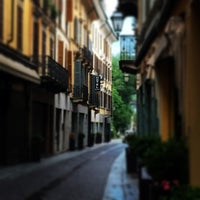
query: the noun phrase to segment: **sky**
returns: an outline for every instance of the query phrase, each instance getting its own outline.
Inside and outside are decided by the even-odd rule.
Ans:
[[[118,2],[118,0],[104,0],[105,7],[105,11],[107,15],[109,23],[110,22],[111,24],[111,22],[110,18],[114,11],[116,11],[117,6]],[[133,34],[132,26],[133,22],[133,18],[132,17],[128,17],[124,19],[123,28],[121,33],[119,34]],[[112,47],[112,51],[113,55],[115,55],[119,54],[120,48],[119,41],[117,41],[113,43]],[[112,24],[111,25],[112,27]]]

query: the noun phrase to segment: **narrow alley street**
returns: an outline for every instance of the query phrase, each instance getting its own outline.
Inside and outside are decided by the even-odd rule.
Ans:
[[[119,141],[98,145],[92,148],[87,148],[82,151],[67,152],[61,155],[56,156],[43,160],[39,163],[34,163],[18,166],[0,170],[0,199],[7,200],[81,200],[97,200],[108,199],[108,197],[103,197],[109,174],[112,166],[117,157],[120,162],[119,158],[122,157],[125,146],[122,142]],[[117,184],[120,180],[119,174],[117,172],[115,179]],[[107,192],[111,192],[109,188],[107,188]],[[118,193],[119,199],[123,199]]]

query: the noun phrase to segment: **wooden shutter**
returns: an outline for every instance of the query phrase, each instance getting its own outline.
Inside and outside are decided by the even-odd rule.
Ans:
[[[72,52],[70,51],[66,48],[65,51],[65,67],[68,71],[68,90],[71,91],[72,81],[72,70],[71,72],[72,68]]]
[[[62,4],[62,0],[59,0],[58,3],[58,7],[59,11],[62,11],[62,6],[63,8]]]
[[[71,22],[73,19],[73,0],[67,0],[67,2],[66,7],[67,5],[66,12],[67,10],[66,15],[67,22]]]
[[[63,66],[63,51],[64,45],[63,41],[59,40],[58,45],[58,63]]]
[[[45,29],[43,29],[42,34],[42,55],[45,56],[46,54],[46,33]]]
[[[74,71],[75,69],[74,75],[75,73],[74,78],[74,87],[75,85],[74,89],[75,88],[74,92],[74,96],[77,97],[81,97],[82,95],[82,77],[81,79],[82,70],[81,61],[75,61],[75,67]]]
[[[50,37],[50,55],[53,59],[54,57],[54,41],[52,37]]]
[[[37,63],[38,59],[39,49],[39,25],[37,21],[34,21],[33,30],[34,28],[33,32],[34,31],[33,33],[34,35],[33,50],[34,59]]]
[[[65,52],[65,68],[68,69],[68,51],[66,47]]]
[[[81,66],[81,61],[75,61],[75,71],[74,75],[75,73],[74,81],[74,85],[81,86],[82,79],[81,78],[82,73]]]
[[[23,30],[23,11],[21,7],[19,6],[18,5],[17,12],[17,48],[22,51],[22,46],[23,36],[22,34],[23,32],[22,28]]]

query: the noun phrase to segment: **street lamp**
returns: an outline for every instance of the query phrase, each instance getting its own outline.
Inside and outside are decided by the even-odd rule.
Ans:
[[[118,37],[120,32],[121,32],[123,24],[123,16],[121,12],[115,11],[111,17],[112,22],[114,30],[117,34]]]

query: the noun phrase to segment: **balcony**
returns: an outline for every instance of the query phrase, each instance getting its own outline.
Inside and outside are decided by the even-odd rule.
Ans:
[[[121,35],[120,38],[120,58],[119,65],[121,70],[126,73],[135,74],[137,73],[137,69],[135,65],[135,36],[133,35]]]
[[[92,68],[93,60],[93,55],[91,51],[86,47],[85,46],[82,48],[80,48],[79,52],[76,53],[76,59],[80,59],[84,65],[89,66],[87,67]]]
[[[57,9],[55,4],[51,3],[47,0],[45,1],[37,0],[33,0],[33,2],[35,5],[34,13],[37,17],[41,17],[42,16],[44,20],[47,24],[50,23],[50,18],[52,21],[56,21],[55,20],[58,15],[59,11]]]
[[[90,94],[90,102],[89,100],[90,107],[94,107],[95,108],[96,107],[97,109],[100,105],[99,94],[98,92],[94,92]]]
[[[68,71],[64,68],[58,63],[50,57],[48,56],[40,56],[36,58],[34,58],[34,62],[37,66],[38,72],[41,78],[41,82],[43,87],[44,87],[48,90],[54,93],[67,92],[68,86]]]
[[[88,99],[88,87],[85,85],[80,86],[76,85],[74,85],[73,89],[73,93],[72,102],[75,103],[82,103],[80,102],[84,103],[87,103]]]

